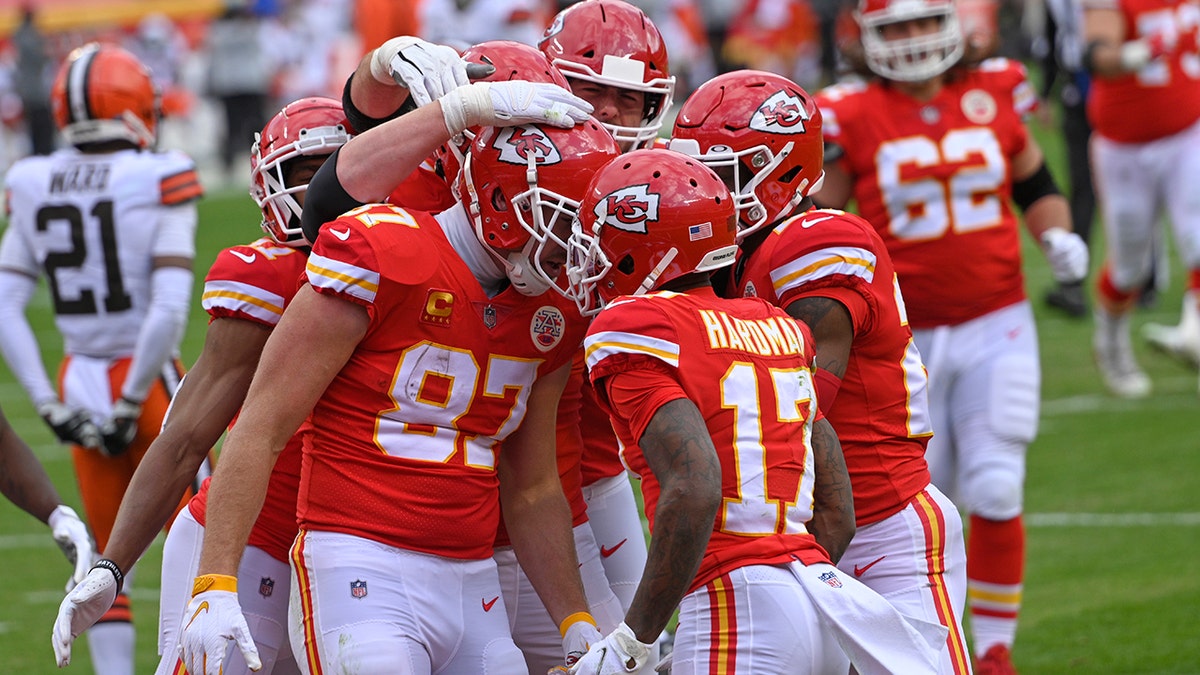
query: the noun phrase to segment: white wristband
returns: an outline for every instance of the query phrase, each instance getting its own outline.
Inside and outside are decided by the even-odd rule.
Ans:
[[[457,136],[469,127],[477,126],[485,119],[490,119],[493,115],[488,83],[475,83],[452,90],[439,99],[445,123],[451,136]]]
[[[1149,44],[1144,40],[1134,40],[1122,44],[1120,50],[1120,64],[1123,70],[1128,71],[1136,71],[1140,70],[1150,62],[1151,52]]]

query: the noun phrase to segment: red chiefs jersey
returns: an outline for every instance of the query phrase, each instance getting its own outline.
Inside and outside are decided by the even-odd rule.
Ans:
[[[281,246],[264,237],[250,244],[231,247],[220,252],[206,277],[201,303],[212,319],[230,318],[263,324],[273,328],[302,282],[307,256],[299,249]],[[300,481],[301,433],[296,433],[279,455],[270,477],[265,501],[251,532],[248,543],[263,550],[276,559],[285,562],[297,532],[296,501]],[[189,504],[189,510],[200,525],[205,525],[207,497],[210,479],[206,479]]]
[[[431,158],[426,160],[392,191],[387,199],[388,203],[412,210],[438,214],[454,205],[455,200],[448,181],[440,174],[435,159]]]
[[[1173,47],[1170,53],[1149,63],[1138,72],[1111,78],[1093,77],[1087,104],[1087,112],[1094,130],[1106,138],[1122,143],[1142,143],[1173,135],[1200,120],[1200,53],[1197,48],[1197,32],[1200,25],[1200,0],[1084,0],[1085,8],[1118,10],[1124,18],[1127,40],[1160,36]]]
[[[782,308],[804,297],[824,297],[839,301],[850,313],[854,336],[845,372],[836,399],[820,406],[839,436],[852,484],[857,525],[861,527],[882,520],[901,510],[931,482],[924,449],[933,433],[928,408],[926,371],[908,325],[905,307],[891,259],[883,243],[870,224],[855,215],[833,210],[810,210],[775,227],[754,252],[743,253],[735,269],[733,295],[759,296]]]
[[[1011,205],[1012,159],[1029,143],[1022,117],[1037,103],[1021,65],[1004,59],[992,59],[955,74],[932,101],[921,102],[880,81],[856,85],[839,85],[823,91],[818,97],[826,139],[842,147],[845,153],[840,162],[853,179],[853,195],[861,215],[877,229],[891,254],[915,329],[958,324],[1020,301],[1025,297],[1021,266],[1019,226]]]
[[[773,564],[799,559],[807,564],[829,560],[805,526],[812,516],[814,474],[811,441],[812,424],[820,417],[815,405],[811,331],[764,300],[755,298],[720,300],[709,288],[685,294],[661,292],[612,302],[593,319],[585,343],[590,377],[623,442],[625,463],[641,477],[646,515],[653,533],[660,486],[636,443],[659,407],[681,395],[679,391],[650,384],[636,406],[614,406],[606,393],[604,378],[623,373],[648,370],[668,374],[703,415],[721,464],[723,501],[699,570],[689,589],[693,590],[734,569],[752,564]]]
[[[573,365],[571,376],[566,388],[572,392],[572,402],[576,409],[574,434],[582,445],[582,458],[581,463],[582,485],[587,486],[597,481],[624,473],[625,469],[621,462],[619,454],[619,444],[608,415],[599,405],[593,388],[587,377],[584,355],[581,349]],[[565,431],[561,426],[564,422],[562,408],[564,404],[560,404],[560,432]],[[569,396],[564,393],[564,403]]]
[[[306,437],[297,516],[303,529],[339,531],[407,549],[461,559],[481,559],[491,556],[499,519],[496,461],[503,440],[521,424],[534,380],[568,363],[579,346],[585,324],[572,303],[553,291],[531,299],[510,288],[490,299],[431,215],[387,205],[367,205],[324,225],[307,264],[308,283],[318,292],[363,305],[371,318],[367,332],[311,412],[312,431]]]

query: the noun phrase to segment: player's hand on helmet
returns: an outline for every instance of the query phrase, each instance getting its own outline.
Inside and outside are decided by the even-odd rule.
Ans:
[[[399,36],[387,41],[373,52],[370,65],[372,76],[382,83],[407,87],[416,106],[423,106],[452,90],[469,83],[466,63],[453,48],[428,42],[413,36]]]
[[[1076,233],[1059,228],[1050,228],[1041,235],[1041,243],[1055,279],[1061,283],[1079,282],[1087,275],[1089,263],[1089,251],[1087,243]]]
[[[623,621],[612,633],[591,644],[589,650],[567,671],[573,675],[612,675],[636,672],[646,665],[652,654],[653,645],[640,642],[630,628]]]
[[[221,675],[229,644],[232,640],[241,651],[248,667],[255,671],[262,669],[261,660],[237,599],[236,578],[223,575],[203,575],[196,578],[193,589],[193,596],[185,612],[185,623],[180,642],[180,658],[191,675]]]
[[[123,575],[114,562],[101,558],[87,573],[83,580],[68,592],[61,604],[52,630],[52,644],[58,666],[63,667],[70,663],[72,643],[74,639],[97,622],[103,614],[111,608],[123,582]]]
[[[114,405],[112,413],[99,428],[102,440],[101,450],[106,456],[114,457],[124,453],[136,437],[138,429],[138,421],[142,408],[141,404],[122,396]]]
[[[65,505],[59,505],[49,516],[48,521],[53,537],[68,560],[75,568],[72,576],[67,585],[67,591],[84,580],[92,563],[93,553],[92,541],[86,526],[73,509]]]
[[[37,412],[54,432],[60,441],[94,449],[100,447],[101,441],[99,430],[87,412],[67,405],[54,399],[42,403],[37,406]]]
[[[557,84],[513,80],[498,82],[479,82],[455,89],[440,100],[448,131],[455,137],[470,126],[515,126],[523,124],[547,124],[558,127],[568,128],[587,120],[593,110],[591,105]]]

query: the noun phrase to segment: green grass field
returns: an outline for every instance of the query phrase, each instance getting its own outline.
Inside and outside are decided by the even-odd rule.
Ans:
[[[1045,261],[1031,244],[1027,256],[1027,286],[1038,313],[1044,375],[1041,433],[1029,452],[1027,495],[1029,533],[1025,604],[1014,657],[1022,673],[1200,673],[1200,407],[1196,373],[1138,345],[1140,359],[1155,382],[1155,394],[1141,402],[1118,401],[1104,394],[1090,358],[1090,321],[1068,319],[1043,309],[1039,298],[1050,283]],[[0,499],[0,552],[7,575],[0,591],[0,672],[28,675],[57,673],[48,638],[69,569],[44,526]],[[201,204],[196,302],[183,348],[184,363],[192,363],[201,348],[206,320],[197,300],[204,271],[222,247],[256,238],[258,213],[244,192],[226,192],[206,197]],[[57,444],[5,367],[0,366],[0,404],[19,433],[34,447],[69,504],[80,507],[66,450]],[[140,566],[133,595],[138,631],[138,673],[150,673],[155,666],[159,546],[155,545]],[[62,345],[51,323],[47,294],[40,292],[29,311],[48,363],[54,368]],[[1139,311],[1134,323],[1173,323],[1178,318],[1182,285],[1177,259],[1171,286],[1154,308]],[[69,672],[91,673],[85,640],[79,640]],[[1054,137],[1041,135],[1049,156],[1061,161],[1062,149]],[[1103,246],[1098,236],[1092,247],[1097,256]]]

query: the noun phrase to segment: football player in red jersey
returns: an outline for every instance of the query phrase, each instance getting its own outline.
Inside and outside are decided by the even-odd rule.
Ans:
[[[963,39],[952,0],[862,0],[857,14],[866,66],[876,77],[865,83],[833,86],[818,97],[826,138],[844,154],[827,162],[825,184],[815,199],[819,205],[840,208],[854,197],[861,216],[878,231],[895,265],[915,343],[928,369],[930,410],[934,433],[925,453],[934,483],[969,513],[967,548],[968,608],[978,671],[1011,670],[1010,650],[1016,631],[1024,567],[1023,489],[1026,448],[1036,435],[1040,400],[1040,367],[1033,314],[1022,284],[1019,225],[1012,203],[1023,211],[1026,229],[1041,243],[1055,277],[1062,282],[1079,281],[1087,271],[1087,246],[1071,231],[1068,205],[1046,168],[1042,152],[1026,128],[1023,117],[1036,102],[1021,65],[998,58],[975,64],[963,62]]]
[[[309,187],[303,216],[306,234],[315,241],[303,284],[270,338],[212,484],[204,549],[183,635],[184,659],[191,673],[218,672],[231,636],[248,656],[252,653],[231,575],[266,486],[267,469],[286,440],[307,418],[298,509],[300,532],[292,548],[293,585],[292,643],[312,670],[339,670],[351,663],[361,673],[420,671],[527,673],[524,659],[511,639],[492,550],[502,504],[507,530],[523,567],[564,636],[563,653],[581,652],[597,633],[580,583],[566,502],[555,466],[553,427],[557,401],[584,324],[555,282],[567,255],[562,241],[585,177],[618,151],[610,136],[588,116],[590,106],[554,84],[507,81],[464,85],[351,139],[318,172]],[[435,216],[377,203],[440,145],[473,126],[483,126],[464,162],[455,206]],[[304,368],[295,368],[295,354],[303,354]]]
[[[785,77],[761,71],[735,71],[710,80],[689,96],[676,117],[670,148],[692,155],[722,175],[733,192],[739,215],[739,259],[730,276],[726,297],[757,296],[768,300],[811,328],[816,342],[816,382],[821,409],[838,433],[853,489],[857,531],[845,553],[829,551],[838,567],[883,595],[904,614],[947,627],[949,634],[941,654],[939,673],[967,673],[970,669],[961,622],[966,593],[966,562],[961,519],[956,506],[932,484],[924,453],[931,434],[925,368],[912,337],[890,255],[871,225],[856,216],[835,210],[810,210],[810,197],[823,183],[822,117],[811,95]]]
[[[623,0],[584,0],[562,10],[553,20],[538,43],[541,50],[566,77],[574,93],[593,105],[596,118],[608,129],[625,152],[654,145],[671,105],[675,86],[664,41],[656,25],[641,9]],[[584,357],[581,353],[566,387],[559,413],[559,444],[581,446],[583,488],[590,524],[597,540],[607,580],[627,611],[644,570],[647,553],[641,518],[628,475],[618,456],[618,442],[609,421],[595,401],[595,394],[585,375]],[[642,673],[652,672],[652,662]]]
[[[4,178],[8,224],[0,248],[0,350],[39,413],[70,450],[85,514],[101,549],[106,546],[125,488],[158,430],[184,368],[176,355],[186,324],[193,283],[197,199],[203,194],[194,160],[179,151],[157,151],[159,100],[148,68],[122,47],[91,43],[73,50],[60,66],[51,92],[55,119],[67,145],[50,155],[26,157],[11,165]],[[132,674],[135,634],[127,588],[89,639],[93,665],[98,675]],[[64,357],[56,379],[58,394],[48,375],[25,310],[42,276],[47,279],[56,325],[63,338]]]
[[[679,619],[671,665],[672,673],[752,672],[792,673],[845,672],[847,655],[861,672],[930,672],[946,629],[926,624],[934,638],[927,640],[883,598],[833,566],[824,547],[841,552],[854,532],[851,489],[836,435],[817,409],[811,331],[778,308],[759,298],[720,299],[711,288],[710,274],[735,262],[737,218],[733,199],[720,177],[697,160],[669,150],[650,149],[626,154],[601,169],[588,186],[572,236],[568,275],[582,311],[595,314],[585,341],[587,366],[601,406],[610,414],[623,446],[623,459],[640,477],[652,536],[646,569],[623,624],[591,648],[568,672],[586,675],[633,672],[649,660],[653,642],[679,605]]]
[[[1161,216],[1169,216],[1181,258],[1189,272],[1181,324],[1173,332],[1147,326],[1147,337],[1157,346],[1185,358],[1200,360],[1200,193],[1195,188],[1200,179],[1200,51],[1197,47],[1200,5],[1196,0],[1084,0],[1084,37],[1088,46],[1084,61],[1093,76],[1087,112],[1094,130],[1092,153],[1095,184],[1106,234],[1106,259],[1098,279],[1093,344],[1097,365],[1108,390],[1119,396],[1133,398],[1148,396],[1152,383],[1135,361],[1130,341],[1130,315],[1139,291],[1150,277]]]
[[[60,666],[69,662],[72,639],[94,624],[113,601],[123,579],[174,512],[174,508],[196,471],[235,415],[244,398],[265,341],[297,289],[309,250],[300,230],[300,216],[309,179],[333,151],[350,139],[341,105],[329,98],[305,98],[285,106],[268,122],[251,149],[251,194],[263,213],[262,226],[268,237],[222,251],[206,275],[202,304],[211,318],[201,356],[180,386],[165,425],[134,474],[103,555],[84,583],[72,590],[62,602],[54,629],[54,646]],[[288,642],[286,617],[290,582],[288,551],[296,533],[295,506],[299,481],[300,435],[290,440],[271,474],[268,496],[253,529],[238,575],[243,582],[241,599],[262,666],[279,673],[298,672]],[[208,487],[208,480],[175,520],[164,547],[160,605],[159,653],[162,657],[157,673],[175,672],[179,633],[203,535]],[[227,674],[250,672],[240,654],[234,653],[224,669]]]
[[[556,450],[563,489],[571,508],[576,551],[591,614],[604,631],[618,625],[623,608],[606,575],[607,565],[615,556],[625,570],[632,567],[627,561],[634,559],[628,585],[635,587],[645,560],[642,524],[630,485],[616,455],[616,442],[606,415],[600,412],[583,417],[578,400],[585,391],[581,356],[577,360],[561,400],[557,426]],[[530,672],[544,672],[563,660],[560,631],[518,563],[506,531],[502,526],[496,537],[494,558],[497,562],[513,640],[522,651]],[[427,69],[434,81],[442,79],[433,73],[458,66],[460,60],[469,64],[491,66],[494,71],[476,81],[522,80],[555,83],[567,89],[569,83],[541,52],[531,46],[507,41],[491,41],[472,46],[459,56],[441,46],[424,43],[407,44],[407,38],[398,38],[389,45],[404,44],[405,53],[418,46],[446,59],[439,63],[431,59]],[[429,204],[434,214],[454,205],[453,187],[462,166],[463,154],[480,129],[472,128],[443,146],[389,196],[388,202],[420,211],[419,204]],[[594,512],[604,517],[618,511],[601,507],[616,503],[628,507],[620,512],[628,523],[610,541],[633,540],[614,548],[600,548],[593,532],[592,511],[585,500],[581,467],[583,442],[582,421],[602,420],[604,429],[595,430],[593,444],[606,450],[616,464],[615,487],[604,492]],[[392,79],[376,79],[371,72],[367,58],[351,78],[371,89],[402,93]],[[440,175],[440,189],[428,190],[428,178],[436,174],[423,168],[430,164]],[[353,109],[356,103],[352,98],[345,103]],[[376,127],[376,120],[362,120]],[[639,546],[643,557],[636,558]],[[600,518],[606,524],[612,518]]]

